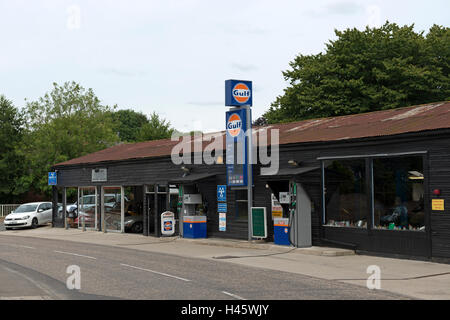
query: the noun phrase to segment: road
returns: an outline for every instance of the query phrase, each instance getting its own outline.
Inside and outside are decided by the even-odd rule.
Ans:
[[[362,287],[335,281],[324,280],[297,274],[244,266],[230,263],[225,260],[213,260],[183,257],[174,255],[123,248],[56,240],[9,236],[7,231],[0,234],[0,299],[152,299],[227,300],[268,299],[279,300],[328,299],[344,299],[348,300],[363,299],[404,299],[406,297],[379,290],[373,291]],[[69,290],[65,285],[70,274],[66,270],[71,265],[79,266],[81,274],[81,290]]]

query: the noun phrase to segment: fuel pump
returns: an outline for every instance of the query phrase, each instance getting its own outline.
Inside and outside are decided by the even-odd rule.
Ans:
[[[295,239],[296,239],[296,225],[295,221],[296,219],[295,214],[296,216],[297,202],[297,185],[294,181],[290,181],[289,186],[289,196],[290,200],[289,205],[289,243],[295,247],[297,246]],[[294,242],[292,239],[292,234],[293,236]]]
[[[178,189],[178,193],[177,210],[177,216],[179,224],[180,235],[182,236],[183,228],[183,215],[182,211],[183,203],[183,187],[180,185]]]

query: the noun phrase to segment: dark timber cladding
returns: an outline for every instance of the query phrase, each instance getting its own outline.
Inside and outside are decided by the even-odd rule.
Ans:
[[[267,129],[270,143],[270,130],[278,128],[280,137],[279,174],[269,177],[261,175],[259,164],[254,166],[254,193],[253,206],[266,207],[268,214],[268,228],[269,240],[273,239],[273,223],[271,217],[271,194],[286,190],[288,181],[295,181],[302,184],[311,201],[312,244],[316,245],[352,247],[362,251],[420,257],[450,259],[450,101],[348,116],[303,121],[255,128],[256,132]],[[189,164],[191,179],[183,178],[182,165],[173,164],[170,157],[171,150],[179,142],[168,139],[134,144],[124,144],[54,165],[58,172],[58,187],[99,186],[139,186],[176,184],[190,186],[199,191],[207,205],[207,237],[247,239],[248,229],[246,218],[238,215],[236,197],[240,196],[237,190],[227,190],[227,223],[225,232],[219,231],[216,195],[217,184],[226,184],[226,173],[224,165]],[[396,230],[379,228],[372,214],[379,205],[379,194],[373,194],[377,177],[373,176],[374,168],[389,166],[408,157],[418,159],[422,166],[417,174],[423,183],[423,228],[419,231],[410,229]],[[363,187],[367,196],[358,201],[362,209],[361,222],[367,223],[366,227],[336,226],[327,220],[326,204],[337,189],[336,184],[325,188],[334,178],[324,181],[330,162],[357,159],[365,167],[361,174],[365,177]],[[91,182],[91,171],[97,168],[107,168],[107,182]],[[215,135],[217,139],[224,139],[224,132],[220,132],[204,137],[203,148],[211,143],[210,136]],[[432,210],[433,199],[444,200],[444,210]],[[294,160],[300,164],[294,171],[288,160]],[[394,200],[394,195],[384,192],[384,196]],[[434,195],[433,190],[440,190],[440,195]],[[339,201],[349,201],[342,195]]]

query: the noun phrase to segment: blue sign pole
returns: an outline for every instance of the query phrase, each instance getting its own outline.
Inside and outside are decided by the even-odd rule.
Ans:
[[[252,203],[252,186],[253,182],[252,175],[252,134],[251,109],[253,98],[252,82],[245,80],[237,80],[231,79],[225,81],[225,105],[234,108],[226,113],[226,125],[227,185],[236,187],[241,186],[247,188],[248,196],[248,240],[251,241],[252,237],[252,217],[251,213]],[[239,141],[244,151],[244,160],[242,166],[236,163],[237,146],[239,146]]]

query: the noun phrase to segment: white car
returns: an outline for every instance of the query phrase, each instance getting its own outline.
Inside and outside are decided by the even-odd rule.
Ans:
[[[22,204],[17,208],[10,214],[5,217],[4,224],[6,230],[19,227],[30,227],[35,228],[39,225],[48,224],[46,223],[52,222],[52,202],[35,202],[31,203]]]

